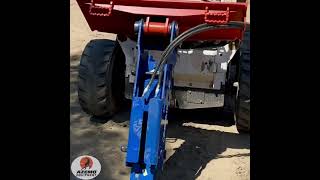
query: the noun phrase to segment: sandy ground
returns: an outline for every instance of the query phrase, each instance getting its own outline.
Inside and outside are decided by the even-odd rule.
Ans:
[[[191,180],[195,179],[200,180],[246,180],[250,179],[250,136],[238,134],[230,116],[211,109],[206,110],[186,111],[178,111],[172,112],[169,122],[167,143],[166,144],[168,152],[163,174],[162,179],[170,180],[177,179]],[[130,114],[129,108],[125,108],[118,114],[108,121],[103,123],[98,123],[90,121],[90,117],[83,112],[80,107],[77,98],[77,74],[79,58],[86,43],[91,39],[97,38],[116,39],[114,34],[91,32],[75,0],[70,0],[70,6],[71,10],[70,39],[71,43],[70,48],[70,136],[70,163],[77,157],[81,155],[91,155],[97,158],[100,162],[102,166],[102,171],[96,180],[128,180],[130,171],[125,165],[125,153],[120,151],[120,145],[127,145],[128,123]],[[70,175],[71,179],[77,179],[70,171]]]

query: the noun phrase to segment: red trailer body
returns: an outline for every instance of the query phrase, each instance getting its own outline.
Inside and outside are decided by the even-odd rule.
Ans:
[[[87,22],[92,30],[103,32],[113,33],[130,37],[134,37],[134,23],[142,18],[146,20],[149,16],[151,21],[160,17],[162,17],[164,23],[166,18],[169,18],[169,22],[176,21],[179,26],[179,32],[181,33],[192,27],[206,22],[211,23],[222,24],[231,21],[245,21],[247,5],[246,3],[234,3],[210,2],[199,0],[112,0],[77,0],[82,12],[85,17]],[[188,40],[230,40],[241,39],[243,30],[235,29],[224,29],[222,30],[212,30],[196,35]]]

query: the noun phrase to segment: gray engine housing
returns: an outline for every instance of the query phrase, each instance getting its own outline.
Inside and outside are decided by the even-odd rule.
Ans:
[[[172,91],[172,101],[171,106],[182,109],[206,108],[213,107],[221,107],[225,105],[226,94],[224,89],[228,76],[227,70],[234,72],[236,67],[230,65],[233,58],[238,48],[235,42],[228,42],[221,46],[190,49],[178,49],[177,60],[173,72],[174,87]],[[120,40],[119,42],[126,57],[126,68],[125,77],[126,81],[125,96],[128,99],[132,99],[133,85],[135,79],[136,53],[136,42],[127,38],[127,40],[122,42]],[[149,51],[153,58],[159,60],[161,56],[161,51]]]

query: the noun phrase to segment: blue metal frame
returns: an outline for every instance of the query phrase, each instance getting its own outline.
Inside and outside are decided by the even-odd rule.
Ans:
[[[160,88],[156,90],[158,82],[158,78],[157,76],[147,92],[142,96],[144,88],[148,83],[150,81],[151,75],[147,73],[154,69],[156,65],[156,62],[151,55],[148,54],[148,47],[143,47],[143,20],[140,20],[138,28],[137,51],[136,79],[135,79],[130,120],[129,136],[128,141],[126,163],[127,166],[131,167],[131,171],[130,180],[156,180],[157,172],[162,169],[166,154],[165,146],[166,130],[167,119],[169,103],[170,102],[169,95],[171,93],[172,81],[172,70],[176,61],[176,52],[174,51],[170,56],[167,64],[165,64],[163,71],[163,76]],[[170,38],[171,42],[176,36],[177,32],[177,24],[172,21]]]

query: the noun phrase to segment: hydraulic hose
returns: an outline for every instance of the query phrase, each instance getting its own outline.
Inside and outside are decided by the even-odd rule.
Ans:
[[[244,24],[244,22],[240,22],[232,21],[227,24],[223,25],[219,25],[207,24],[208,23],[201,24],[189,29],[181,34],[172,41],[163,52],[159,62],[156,67],[153,73],[149,82],[145,88],[142,95],[144,95],[149,89],[151,85],[154,81],[156,75],[158,71],[160,72],[159,77],[157,88],[161,86],[160,85],[162,78],[163,73],[162,73],[164,65],[167,61],[169,54],[178,46],[185,40],[194,35],[203,32],[215,29],[228,29],[243,28]]]

